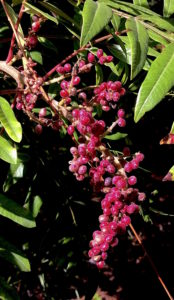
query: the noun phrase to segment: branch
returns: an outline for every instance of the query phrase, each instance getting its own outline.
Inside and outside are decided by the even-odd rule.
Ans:
[[[2,71],[2,72],[7,74],[13,78],[17,82],[18,88],[23,89],[24,85],[24,78],[22,74],[12,66],[10,66],[4,61],[0,61],[0,71]]]

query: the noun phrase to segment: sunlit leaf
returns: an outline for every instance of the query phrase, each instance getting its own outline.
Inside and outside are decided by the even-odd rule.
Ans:
[[[36,225],[35,221],[31,213],[27,210],[14,201],[8,198],[4,195],[0,194],[0,215],[9,219],[25,227],[30,228],[35,227]]]
[[[130,42],[131,50],[131,79],[133,79],[140,72],[144,65],[146,60],[148,48],[148,36],[147,31],[143,25],[137,20],[131,18],[126,21],[126,28],[128,32],[127,33]]]
[[[5,129],[10,138],[16,142],[20,142],[22,138],[22,129],[21,125],[17,120],[13,111],[10,105],[6,99],[2,97],[0,97],[0,121]]]
[[[112,16],[112,10],[104,4],[103,3],[95,2],[92,0],[86,0],[84,6],[82,15],[83,17],[83,22],[81,36],[80,45],[83,46],[85,45],[91,40],[100,32],[101,32],[103,28],[107,25],[110,20]]]
[[[171,88],[174,84],[174,78],[173,74],[174,64],[174,43],[171,43],[166,47],[160,55],[156,58],[152,64],[150,69],[139,91],[136,103],[135,110],[135,114],[134,116],[135,122],[138,122],[145,113],[153,108],[164,98],[166,94]]]
[[[13,264],[18,266],[21,271],[25,272],[29,272],[31,269],[30,270],[30,265],[29,261],[24,255],[21,251],[20,251],[13,245],[4,239],[5,238],[0,237],[0,256]]]
[[[110,140],[117,140],[125,138],[127,135],[128,134],[118,132],[116,133],[111,135],[107,135],[103,138]]]
[[[44,12],[38,8],[34,6],[27,2],[24,3],[26,10],[26,12],[38,15],[44,17],[44,18],[54,22],[54,23],[58,24],[58,20],[54,17],[50,15],[49,14]]]
[[[174,15],[174,1],[172,0],[164,0],[164,2],[163,13],[164,17],[170,17],[173,13]]]
[[[4,138],[0,136],[0,158],[5,161],[9,163],[16,164],[17,160],[17,153],[16,148],[15,148]]]

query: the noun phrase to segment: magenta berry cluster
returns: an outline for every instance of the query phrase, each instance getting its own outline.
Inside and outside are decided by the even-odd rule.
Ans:
[[[21,76],[24,78],[23,89],[17,93],[13,105],[18,110],[22,110],[36,123],[35,130],[36,134],[40,135],[43,130],[43,126],[50,127],[55,130],[59,130],[63,127],[71,138],[75,144],[69,149],[72,155],[72,159],[69,163],[69,171],[72,172],[78,181],[89,179],[90,184],[94,192],[101,196],[101,208],[102,212],[99,218],[99,229],[93,233],[93,238],[90,243],[89,257],[91,262],[96,263],[97,267],[101,269],[105,266],[108,250],[118,244],[119,239],[119,235],[125,232],[127,227],[131,222],[131,215],[139,211],[139,202],[145,200],[145,194],[140,192],[136,187],[137,181],[137,176],[128,174],[138,168],[140,163],[144,158],[143,154],[139,152],[131,156],[129,147],[124,147],[122,155],[116,155],[109,149],[105,139],[106,135],[110,134],[115,128],[126,126],[126,115],[125,111],[122,107],[121,97],[127,92],[120,81],[105,81],[97,86],[86,86],[83,81],[83,74],[91,71],[95,64],[106,65],[113,61],[113,57],[108,55],[104,54],[102,49],[98,49],[95,56],[92,52],[88,52],[87,56],[79,57],[75,63],[68,63],[69,57],[53,68],[58,73],[53,80],[59,82],[58,99],[50,99],[43,87],[45,83],[45,77],[40,77],[34,69],[37,64],[29,57],[25,70],[21,69]],[[35,46],[37,42],[37,33],[40,28],[41,21],[39,17],[33,15],[33,22],[27,40],[27,44],[29,49]],[[115,109],[115,119],[112,124],[107,125],[103,119],[97,119],[96,110],[96,106],[101,106],[102,110],[107,112],[111,109]],[[36,114],[34,110],[38,102],[40,108]],[[45,100],[45,104],[40,107],[41,100]],[[50,114],[46,113],[50,110]]]
[[[108,111],[112,108],[116,108],[116,104],[120,99],[121,96],[125,95],[125,90],[122,86],[121,82],[119,81],[114,81],[116,82],[110,81],[106,82],[104,82],[100,84],[100,86],[94,89],[95,99],[94,101],[98,104],[100,104],[102,108],[102,110],[107,111]],[[121,110],[119,114],[121,115]]]

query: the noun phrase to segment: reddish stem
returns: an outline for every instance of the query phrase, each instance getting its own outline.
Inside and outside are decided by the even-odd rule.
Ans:
[[[64,64],[75,56],[79,53],[82,52],[88,48],[91,47],[91,43],[88,43],[87,45],[80,48],[72,53],[63,60],[49,71],[43,78],[44,81],[55,72],[57,67],[60,65]],[[93,41],[93,44],[95,44],[103,41],[107,39],[113,37],[111,36],[113,35],[109,34],[105,36],[104,36]]]
[[[12,60],[13,56],[13,50],[16,38],[15,39],[15,34],[13,33],[11,40],[11,42],[8,54],[6,61],[6,63],[8,63]],[[18,28],[22,17],[24,12],[24,5],[22,4],[20,9],[17,21],[15,25],[15,29],[17,33],[18,29]]]
[[[0,91],[0,95],[11,94],[16,94],[17,92],[21,92],[24,90],[20,89],[11,89],[7,90],[2,90]]]
[[[141,246],[152,267],[157,277],[160,282],[160,283],[164,289],[170,300],[174,300],[174,299],[167,288],[164,282],[159,274],[157,269],[152,259],[146,250],[140,238],[132,224],[129,225],[132,231],[138,242]]]

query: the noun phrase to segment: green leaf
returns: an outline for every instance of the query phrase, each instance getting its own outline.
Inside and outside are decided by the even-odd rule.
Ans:
[[[111,135],[107,135],[103,138],[110,140],[117,140],[125,138],[128,134],[118,132],[116,133]]]
[[[60,22],[61,20],[62,19],[70,23],[80,30],[80,25],[73,19],[68,15],[62,11],[62,10],[50,3],[46,2],[39,1],[39,5],[40,4],[46,8],[50,11],[54,13],[54,15],[55,13],[57,17],[61,17]]]
[[[111,21],[112,24],[115,31],[118,31],[119,29],[120,24],[121,20],[121,19],[118,15],[114,14],[113,15]]]
[[[173,121],[172,126],[170,130],[170,133],[173,134],[174,134],[174,123]]]
[[[98,64],[95,65],[96,77],[96,85],[99,85],[103,80],[103,74],[102,67]]]
[[[20,251],[13,245],[4,239],[5,238],[0,237],[0,256],[6,260],[12,263],[13,264],[17,265],[21,271],[26,272],[32,271],[31,270],[29,260],[25,257],[23,253]]]
[[[44,37],[42,37],[38,36],[38,40],[41,44],[43,46],[46,48],[47,48],[54,51],[57,55],[58,51],[55,45],[49,40]]]
[[[1,276],[0,279],[0,299],[5,300],[20,300],[16,291],[16,290],[11,287],[6,282]]]
[[[141,19],[146,20],[150,22],[155,24],[158,28],[167,30],[168,31],[174,32],[174,24],[173,20],[166,20],[163,18],[159,16],[151,16],[143,14],[141,15]]]
[[[163,36],[161,36],[161,35],[157,33],[152,30],[148,29],[148,33],[150,38],[155,41],[163,45],[167,45],[169,44],[168,40],[169,42],[170,38],[168,34],[161,31],[161,32]]]
[[[6,99],[2,97],[0,97],[0,121],[5,129],[10,138],[16,142],[20,142],[22,138],[22,129],[21,125],[17,120],[13,111],[10,105]]]
[[[137,20],[131,18],[126,21],[126,29],[128,30],[127,34],[130,42],[131,50],[131,79],[133,79],[140,72],[144,65],[146,60],[148,48],[148,36],[147,31],[143,25]]]
[[[43,203],[42,199],[38,196],[38,195],[34,197],[32,208],[32,213],[34,218],[36,218],[40,211],[40,209]]]
[[[39,15],[40,16],[44,17],[44,18],[53,22],[57,24],[58,24],[58,20],[54,17],[50,15],[49,14],[44,12],[38,8],[34,6],[29,3],[26,3],[25,1],[24,5],[26,9],[26,12],[30,14],[30,13]]]
[[[110,7],[122,10],[129,13],[133,15],[138,15],[143,13],[149,15],[154,15],[158,16],[160,15],[151,10],[145,7],[137,5],[123,1],[116,0],[110,1],[112,0],[99,0],[100,3],[105,3],[105,4],[110,6]]]
[[[9,16],[12,22],[13,26],[13,31],[15,28],[15,26],[18,18],[15,13],[15,12],[12,8],[11,6],[6,3],[5,4],[6,8]],[[19,23],[18,30],[17,40],[18,44],[20,42],[23,47],[25,43],[23,31],[21,26]]]
[[[148,1],[146,0],[133,0],[133,3],[136,5],[142,6],[148,8],[149,8]]]
[[[80,44],[81,46],[85,46],[91,39],[104,29],[104,28],[109,22],[112,16],[112,10],[104,4],[102,3],[95,2],[92,0],[86,0],[84,6],[82,14],[83,18],[83,24],[82,28]]]
[[[10,143],[7,140],[0,136],[0,158],[5,161],[9,163],[16,164],[17,162],[17,153],[16,148],[12,147]]]
[[[23,0],[12,0],[12,6],[15,6],[22,3]]]
[[[172,0],[164,0],[164,2],[163,13],[164,17],[170,17],[173,13],[174,15],[174,1]]]
[[[136,103],[135,109],[135,113],[134,118],[135,122],[138,122],[145,113],[155,107],[164,97],[174,84],[174,78],[173,74],[174,66],[174,43],[171,43],[166,47],[160,55],[156,58],[152,64],[150,69],[139,91]]]
[[[38,63],[42,65],[43,65],[43,63],[42,54],[38,51],[32,51],[31,50],[30,55],[32,59],[33,60]]]
[[[14,201],[6,197],[5,195],[1,194],[0,195],[0,215],[1,215],[21,225],[25,227],[30,228],[36,227],[36,224],[34,219],[31,213],[27,210]]]

